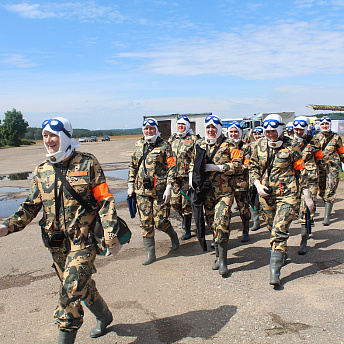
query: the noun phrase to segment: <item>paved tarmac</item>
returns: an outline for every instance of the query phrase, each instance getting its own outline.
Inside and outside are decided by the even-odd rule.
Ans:
[[[344,343],[343,300],[344,271],[343,240],[344,216],[343,183],[340,184],[330,226],[324,227],[321,221],[324,211],[323,202],[319,199],[315,225],[306,256],[299,256],[297,252],[300,239],[298,222],[294,220],[290,229],[288,264],[282,270],[282,286],[276,289],[269,285],[269,233],[264,225],[256,232],[251,232],[251,240],[243,245],[240,241],[240,223],[238,211],[234,209],[228,255],[230,274],[226,279],[211,269],[214,259],[213,250],[203,253],[195,237],[182,244],[178,252],[172,252],[169,237],[161,232],[156,233],[157,261],[149,266],[142,266],[141,262],[146,256],[143,248],[138,218],[131,219],[125,202],[117,203],[118,214],[127,221],[133,233],[132,241],[113,257],[99,257],[96,261],[97,273],[94,277],[99,290],[114,314],[114,319],[105,336],[97,339],[89,339],[89,332],[95,323],[93,315],[85,308],[85,321],[77,336],[76,343],[127,344],[178,344],[273,343]],[[23,231],[0,239],[1,260],[0,271],[0,343],[43,344],[57,343],[58,330],[53,320],[53,312],[57,303],[59,282],[53,271],[50,253],[43,247],[38,224],[39,216]],[[0,176],[14,173],[32,171],[35,165],[44,160],[45,150],[41,145],[27,147],[0,149]],[[108,142],[84,143],[80,149],[95,154],[105,169],[126,168],[134,145],[134,139]],[[28,187],[30,181],[0,180],[0,187]],[[126,181],[110,177],[108,182],[112,190],[126,188]],[[172,211],[171,220],[180,238],[182,234],[180,217]],[[0,206],[7,199],[22,197],[26,192],[1,194]],[[212,236],[207,235],[209,249]]]

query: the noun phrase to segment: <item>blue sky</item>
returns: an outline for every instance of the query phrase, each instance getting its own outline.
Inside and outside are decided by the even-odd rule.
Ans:
[[[314,112],[304,105],[311,104],[344,105],[344,0],[299,0],[279,1],[209,0],[187,1],[142,0],[110,1],[4,1],[0,6],[0,79],[0,119],[4,119],[4,113],[13,108],[20,110],[31,126],[39,126],[44,119],[59,115],[70,119],[74,127],[94,129],[141,127],[142,115],[212,112],[223,118],[245,116],[263,112],[295,111],[297,115],[310,115]]]

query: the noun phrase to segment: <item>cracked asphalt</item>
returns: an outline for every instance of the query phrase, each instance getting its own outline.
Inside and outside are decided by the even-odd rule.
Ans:
[[[94,277],[100,292],[114,314],[114,321],[108,328],[106,335],[97,339],[90,339],[89,332],[95,323],[93,315],[85,308],[84,324],[78,333],[76,343],[134,344],[263,343],[344,343],[343,301],[344,269],[343,243],[344,213],[344,186],[340,182],[330,226],[324,227],[321,222],[324,211],[323,203],[319,198],[315,224],[306,255],[300,257],[297,253],[300,240],[300,227],[296,220],[291,224],[287,265],[282,270],[282,283],[280,288],[276,289],[269,285],[269,234],[264,223],[260,230],[251,233],[250,241],[244,244],[240,242],[240,221],[238,211],[234,209],[232,221],[228,257],[229,276],[225,279],[211,269],[214,259],[214,252],[210,249],[211,235],[207,236],[209,251],[203,254],[195,236],[182,244],[178,252],[173,252],[168,235],[156,232],[156,247],[157,261],[149,266],[142,266],[141,261],[145,258],[138,218],[131,219],[125,202],[117,203],[117,210],[120,216],[126,220],[133,233],[132,241],[123,247],[117,256],[98,257],[96,261],[97,272]],[[38,224],[40,215],[23,231],[0,239],[1,260],[0,269],[0,343],[43,344],[57,343],[58,330],[53,320],[53,312],[57,303],[59,282],[53,271],[50,253],[43,247]],[[22,172],[29,172],[44,159],[45,151],[41,144],[28,147],[0,149],[0,176]],[[125,139],[111,142],[83,143],[80,150],[94,153],[105,169],[127,168],[135,140]],[[29,187],[30,180],[0,180],[0,187]],[[0,193],[0,208],[6,200],[25,197],[25,191]],[[126,181],[110,177],[108,181],[111,190],[126,188]],[[171,221],[180,238],[182,234],[180,217],[172,210]]]

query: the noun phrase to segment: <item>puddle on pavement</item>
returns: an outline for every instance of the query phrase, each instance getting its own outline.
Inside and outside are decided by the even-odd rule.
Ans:
[[[0,181],[6,181],[23,180],[32,179],[33,177],[33,172],[26,172],[22,173],[17,173],[4,175],[0,175]]]
[[[29,188],[21,187],[0,187],[0,194],[5,193],[15,193],[24,191],[29,190]]]
[[[26,198],[18,198],[16,199],[12,199],[4,201],[1,201],[0,214],[0,218],[7,217],[11,215],[18,210],[19,207],[22,202],[25,201]]]
[[[117,170],[114,170],[104,171],[105,176],[108,177],[112,177],[120,179],[124,179],[124,180],[128,179],[128,173],[129,169],[121,169]]]

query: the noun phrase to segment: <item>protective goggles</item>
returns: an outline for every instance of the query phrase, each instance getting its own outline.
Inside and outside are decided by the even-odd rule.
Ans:
[[[293,124],[294,126],[295,127],[299,125],[300,126],[304,128],[306,128],[308,125],[306,121],[304,120],[294,120]]]
[[[263,124],[263,128],[266,129],[270,126],[270,127],[274,128],[278,128],[278,127],[280,124],[280,122],[276,120],[272,119],[268,119],[270,120],[264,120]]]
[[[42,126],[43,130],[49,123],[50,128],[55,131],[62,131],[70,138],[71,138],[71,134],[64,128],[64,125],[60,120],[56,119],[51,119],[43,121]]]
[[[228,128],[232,128],[230,127],[234,126],[239,130],[241,130],[240,124],[237,122],[231,122],[228,127]]]
[[[158,128],[158,122],[157,124],[156,120],[150,118],[143,121],[143,126],[144,128],[147,124],[151,126],[157,126]]]
[[[254,128],[253,131],[253,133],[258,133],[262,134],[263,133],[263,129],[261,128]]]
[[[294,127],[292,126],[286,126],[285,130],[288,131],[294,131]]]
[[[212,116],[207,116],[205,119],[205,123],[207,123],[211,121],[214,121],[212,122],[218,125],[219,123],[222,127],[222,122],[220,118],[216,116],[210,115]]]
[[[331,119],[327,116],[325,116],[321,118],[320,121],[321,123],[325,121],[327,122],[331,122]]]
[[[184,116],[179,116],[177,121],[182,120],[184,120],[190,123],[190,121],[188,117]]]

